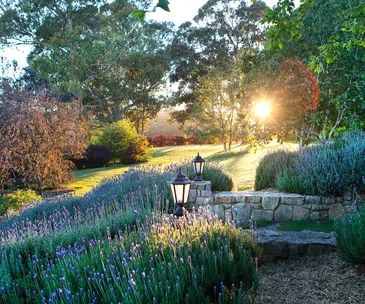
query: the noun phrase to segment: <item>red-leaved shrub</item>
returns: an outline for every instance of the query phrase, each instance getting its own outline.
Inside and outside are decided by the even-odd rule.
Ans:
[[[176,146],[185,145],[187,141],[187,140],[184,136],[175,134],[171,136],[170,143],[171,146]]]

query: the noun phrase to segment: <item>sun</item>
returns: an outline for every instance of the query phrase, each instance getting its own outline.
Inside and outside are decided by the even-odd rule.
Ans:
[[[261,101],[261,102],[256,103],[253,110],[254,114],[260,118],[260,119],[264,119],[268,117],[270,115],[271,111],[271,105],[269,102],[265,101]]]

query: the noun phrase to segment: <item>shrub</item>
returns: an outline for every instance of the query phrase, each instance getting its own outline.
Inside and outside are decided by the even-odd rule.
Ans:
[[[297,175],[296,179],[300,181],[302,186],[297,193],[308,194],[335,195],[341,195],[347,190],[356,187],[361,190],[365,189],[364,184],[360,182],[365,174],[365,134],[362,132],[349,132],[342,136],[333,143],[304,148],[293,161],[294,169],[293,174]],[[288,192],[292,188],[279,177],[278,180],[279,190]]]
[[[297,175],[295,170],[291,169],[288,169],[276,176],[275,181],[275,188],[280,191],[284,192],[293,193],[305,193],[307,192],[305,188],[304,189],[303,184],[299,176]]]
[[[185,145],[187,140],[184,136],[175,134],[176,135],[172,135],[170,139],[170,145],[172,146],[176,146]]]
[[[356,187],[361,191],[365,190],[365,185],[361,183],[362,177],[365,176],[365,133],[356,131],[345,133],[333,143],[308,147],[296,153],[282,150],[271,152],[262,159],[256,171],[255,186],[255,190],[273,187],[280,191],[304,194],[337,195],[342,195],[345,191]]]
[[[31,190],[16,190],[16,191],[9,193],[0,195],[0,215],[2,215],[6,214],[9,210],[9,209],[18,210],[24,205],[28,204],[34,200],[40,200],[41,196],[37,195],[35,191]]]
[[[293,160],[296,156],[296,152],[290,151],[282,147],[281,149],[269,151],[261,160],[256,170],[255,180],[254,184],[254,188],[256,191],[269,188],[276,188],[276,180],[277,176],[281,174],[293,166]]]
[[[72,180],[73,176],[70,171],[72,170],[72,164],[69,160],[70,155],[79,155],[83,152],[84,125],[79,102],[75,101],[65,103],[49,96],[43,91],[21,89],[11,85],[5,80],[0,83],[0,157],[0,186],[14,183],[13,171],[21,177],[21,182],[29,187],[35,188],[40,192],[47,187],[55,189]]]
[[[357,210],[353,213],[345,215],[339,218],[335,218],[335,232],[337,244],[338,253],[341,259],[348,263],[355,264],[365,264],[365,207],[361,207],[356,209],[356,200],[353,207],[353,209]]]
[[[134,142],[137,136],[137,132],[134,126],[130,121],[125,120],[121,120],[105,127],[101,128],[99,132],[93,136],[93,144],[96,144],[105,146],[111,151],[112,155],[112,160],[117,163],[120,159],[120,151],[126,150],[128,148],[129,144]]]
[[[111,161],[112,155],[111,151],[106,146],[100,145],[91,145],[87,147],[85,151],[85,155],[87,160],[85,165],[89,168],[95,168],[107,166],[110,161]]]
[[[70,160],[74,165],[76,169],[76,170],[80,170],[84,168],[87,164],[87,158],[85,157],[81,157],[83,158],[70,158]]]
[[[186,139],[188,145],[195,145],[200,143],[200,140],[198,136],[191,136]]]
[[[226,171],[222,164],[214,161],[210,161],[205,165],[202,176],[203,180],[210,181],[212,186],[212,191],[230,191],[234,189],[234,185],[232,176]],[[186,160],[181,163],[180,167],[182,167],[185,175],[191,180],[193,180],[195,176],[191,160]]]
[[[142,136],[138,136],[138,137],[134,143],[130,143],[127,149],[123,151],[120,152],[120,158],[122,163],[125,164],[133,164],[142,162],[146,162],[152,157],[153,149],[150,147],[148,142],[146,138]]]
[[[170,139],[167,137],[161,134],[156,134],[151,138],[151,142],[150,143],[155,147],[161,147],[168,146],[170,142]]]

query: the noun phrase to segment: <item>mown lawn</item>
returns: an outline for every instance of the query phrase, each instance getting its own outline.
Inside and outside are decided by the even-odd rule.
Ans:
[[[260,158],[266,151],[278,145],[276,142],[273,142],[265,148],[260,148],[256,150],[245,144],[233,146],[231,153],[223,154],[223,145],[202,145],[180,146],[175,146],[155,148],[155,152],[148,164],[155,165],[167,165],[186,158],[193,159],[199,152],[202,157],[207,160],[209,166],[209,161],[217,161],[222,163],[228,171],[232,174],[236,189],[241,190],[251,189],[254,183],[256,167]],[[130,166],[126,165],[112,165],[105,168],[87,169],[75,171],[75,181],[66,186],[75,188],[77,194],[80,195],[87,193],[103,179],[124,173]],[[296,144],[286,144],[292,146],[296,146]]]

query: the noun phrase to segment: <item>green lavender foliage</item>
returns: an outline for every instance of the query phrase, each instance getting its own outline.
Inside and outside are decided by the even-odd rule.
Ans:
[[[297,153],[284,148],[274,150],[268,151],[265,155],[261,160],[256,170],[256,174],[255,179],[254,188],[256,191],[269,188],[276,188],[276,178],[281,174],[289,169],[293,167],[293,160]]]
[[[346,191],[355,187],[360,191],[365,191],[365,186],[362,182],[362,177],[365,176],[365,134],[361,131],[354,131],[345,133],[332,143],[307,147],[300,151],[294,152],[283,150],[268,153],[262,160],[259,165],[256,172],[255,187],[256,190],[272,187],[280,191],[284,192],[314,195],[341,195]]]
[[[357,208],[355,200],[353,207],[354,212],[335,219],[335,232],[337,244],[337,250],[339,255],[342,260],[348,263],[353,264],[365,264],[365,207],[361,207]]]

